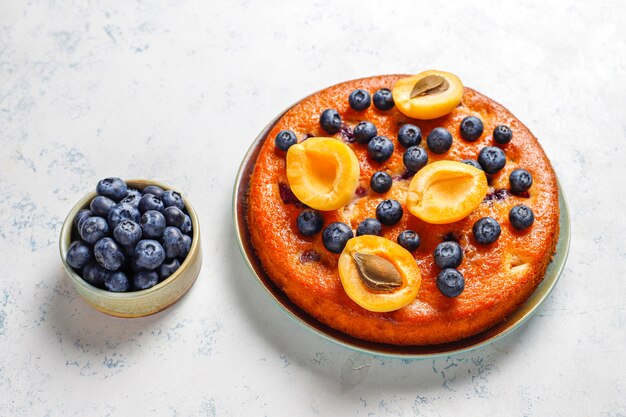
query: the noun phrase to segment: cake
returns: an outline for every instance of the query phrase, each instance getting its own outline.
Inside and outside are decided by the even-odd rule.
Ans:
[[[409,118],[406,104],[411,98],[397,99],[402,82],[414,80],[406,75],[384,75],[349,81],[322,90],[300,101],[282,115],[268,133],[256,160],[247,195],[247,220],[251,243],[266,273],[293,303],[320,322],[350,336],[369,341],[397,345],[431,345],[459,340],[477,334],[504,320],[528,299],[542,279],[555,250],[559,232],[558,183],[551,164],[537,140],[525,125],[500,104],[450,78],[450,87],[459,86],[457,102],[442,115],[434,104],[427,106],[423,119]],[[349,279],[348,267],[362,272],[355,256],[346,255],[345,241],[336,249],[328,239],[332,232],[352,234],[358,229],[367,233],[348,242],[348,247],[353,248],[357,241],[373,247],[401,271],[399,287],[357,288],[361,293],[387,296],[410,285],[413,292],[387,311],[362,303],[349,288]],[[410,197],[421,171],[438,161],[464,161],[468,170],[478,183],[439,183],[434,199],[458,197],[464,201],[449,205],[456,212],[472,197],[475,201],[459,218],[452,216],[441,223],[422,215]],[[311,148],[329,144],[331,154],[345,152],[348,169],[358,163],[357,171],[331,166],[337,184],[327,189],[323,187],[316,201],[332,195],[333,204],[325,202],[327,210],[311,210],[300,189],[320,187],[317,183],[330,173],[324,153],[304,168],[294,168],[297,154],[311,140]],[[367,145],[356,140],[354,129],[361,120],[373,123],[379,136],[388,138],[394,146],[390,155],[381,157]],[[405,125],[417,126],[422,134],[418,159],[405,161],[407,149],[398,139],[399,129]],[[506,157],[505,165],[491,173],[484,173],[476,161],[482,148],[500,148]],[[434,253],[443,242],[455,242],[462,251],[462,261],[451,268],[443,268]],[[495,241],[483,242],[475,235],[476,222],[488,217],[497,222],[500,232]],[[373,103],[354,103],[350,95],[358,89],[367,92],[365,102],[381,88],[388,97],[392,89],[395,105],[380,100],[378,92]],[[445,292],[441,286],[443,269],[462,277],[460,293]],[[393,179],[390,190],[380,193],[372,189],[372,174],[384,171]],[[386,220],[377,210],[383,201],[392,201],[401,208],[399,219]],[[520,192],[510,175],[520,168],[532,175],[532,186]],[[401,241],[403,248],[396,250],[399,235],[408,229],[420,236],[417,249]],[[525,207],[534,217],[534,222],[520,226],[512,213],[519,206]],[[425,140],[437,128],[443,128],[452,135],[452,144],[448,149],[434,136]],[[462,131],[461,125],[469,115],[483,122],[480,132]],[[301,228],[298,218],[305,211],[316,214],[304,220],[324,228],[324,232]],[[499,125],[509,127],[509,143],[493,136]],[[366,218],[383,220],[367,234],[369,223],[359,228]],[[306,179],[306,169],[318,169],[322,178]],[[394,254],[412,264],[404,268],[394,261]],[[423,87],[427,94],[442,88],[440,79],[437,85]],[[428,165],[415,164],[425,150]]]

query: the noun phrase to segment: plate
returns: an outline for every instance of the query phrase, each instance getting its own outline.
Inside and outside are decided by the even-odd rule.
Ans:
[[[381,356],[406,359],[423,359],[456,354],[469,351],[491,343],[513,332],[529,319],[540,307],[554,288],[561,274],[567,258],[570,242],[570,219],[568,207],[560,184],[559,183],[560,233],[555,254],[547,269],[542,281],[527,301],[504,321],[476,335],[454,342],[425,346],[402,346],[372,342],[355,338],[334,329],[318,321],[293,303],[266,274],[250,242],[246,219],[246,199],[251,175],[257,158],[266,137],[275,124],[292,106],[289,107],[267,125],[252,143],[240,166],[234,186],[233,199],[233,211],[235,234],[241,252],[252,274],[265,289],[277,306],[291,319],[325,339],[358,352]]]

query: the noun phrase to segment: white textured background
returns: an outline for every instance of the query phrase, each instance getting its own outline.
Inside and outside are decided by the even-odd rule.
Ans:
[[[59,416],[89,415],[238,416],[352,416],[626,416],[626,223],[623,205],[626,201],[626,5],[622,1],[448,2],[322,1],[21,1],[0,0],[0,415]],[[307,94],[340,81],[382,73],[417,72],[427,68],[441,68],[457,73],[465,83],[501,102],[526,123],[538,137],[553,162],[571,206],[573,239],[569,260],[559,284],[538,314],[525,326],[504,340],[470,353],[443,359],[410,362],[371,357],[359,358],[372,364],[363,380],[341,381],[341,371],[352,353],[299,328],[278,310],[248,272],[234,241],[231,220],[231,190],[239,162],[259,130],[283,108]],[[148,318],[131,320],[111,318],[86,307],[64,276],[56,245],[61,223],[71,206],[104,176],[159,178],[185,190],[198,211],[203,225],[204,263],[201,275],[189,294],[171,309]]]

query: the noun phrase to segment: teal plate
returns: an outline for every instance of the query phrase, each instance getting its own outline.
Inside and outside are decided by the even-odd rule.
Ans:
[[[355,338],[334,329],[318,321],[294,304],[273,282],[266,274],[250,242],[246,219],[247,206],[246,201],[250,178],[258,155],[267,135],[277,121],[288,109],[268,124],[255,140],[242,161],[234,186],[233,203],[233,210],[235,233],[238,244],[245,260],[253,275],[264,288],[275,303],[288,317],[325,339],[358,352],[381,356],[406,359],[421,359],[452,355],[472,350],[496,341],[517,329],[531,317],[542,305],[556,285],[566,262],[570,243],[570,219],[568,207],[560,185],[559,187],[560,221],[560,233],[555,254],[545,273],[544,278],[528,300],[517,310],[504,321],[474,336],[450,343],[425,346],[401,346],[371,342]]]

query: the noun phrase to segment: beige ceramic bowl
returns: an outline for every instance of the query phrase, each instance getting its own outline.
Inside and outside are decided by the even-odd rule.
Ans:
[[[188,255],[177,271],[168,278],[149,289],[140,291],[119,293],[111,292],[92,286],[81,278],[66,261],[66,254],[70,245],[77,233],[74,229],[73,220],[78,211],[84,208],[88,208],[90,202],[96,195],[95,190],[82,198],[71,210],[64,222],[61,231],[59,244],[61,257],[69,278],[76,289],[85,302],[94,308],[107,314],[120,317],[140,317],[156,313],[170,306],[180,299],[189,289],[195,281],[200,272],[202,261],[202,256],[200,244],[200,231],[198,219],[195,211],[188,200],[184,198],[186,209],[191,219],[193,229],[192,244]],[[129,187],[141,190],[149,185],[155,185],[167,190],[176,190],[167,185],[149,180],[136,179],[126,181]]]

